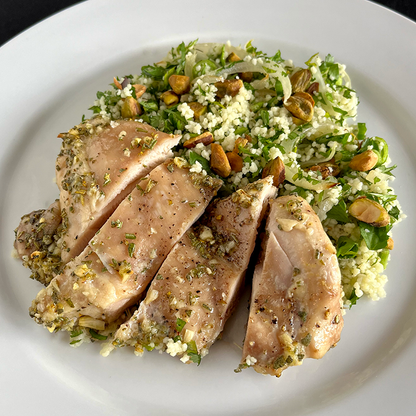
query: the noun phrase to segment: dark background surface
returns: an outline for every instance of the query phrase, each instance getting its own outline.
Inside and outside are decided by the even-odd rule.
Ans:
[[[80,3],[80,1],[68,0],[0,0],[0,45],[1,45],[31,26],[48,17],[66,8],[75,4]],[[373,2],[383,5],[416,21],[416,0],[379,0]],[[117,2],[114,1],[116,7]]]

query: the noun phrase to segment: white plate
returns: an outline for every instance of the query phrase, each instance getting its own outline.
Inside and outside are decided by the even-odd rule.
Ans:
[[[166,0],[141,2],[127,1],[90,1],[67,10],[26,31],[0,49],[1,110],[0,189],[0,256],[0,338],[0,391],[3,414],[117,415],[130,414],[199,415],[225,414],[300,415],[390,415],[396,412],[405,415],[414,414],[413,386],[416,380],[414,368],[416,311],[414,307],[416,258],[414,254],[416,161],[415,118],[416,24],[364,0],[318,0],[230,1],[212,0],[203,4],[196,1],[173,2]],[[227,41],[240,44],[253,37],[258,47],[272,53],[281,48],[283,56],[301,64],[316,52],[333,54],[337,60],[345,64],[361,99],[358,121],[366,121],[369,134],[384,137],[390,145],[390,155],[397,165],[395,188],[408,218],[394,231],[395,247],[388,269],[387,298],[378,302],[362,301],[347,314],[341,342],[320,361],[308,360],[301,367],[288,369],[280,379],[262,376],[249,369],[237,375],[232,371],[238,365],[247,303],[242,302],[236,315],[228,323],[223,340],[216,343],[200,367],[184,365],[164,354],[150,353],[139,359],[127,350],[118,351],[107,358],[100,357],[98,344],[85,345],[78,349],[69,348],[66,334],[50,334],[30,319],[27,309],[41,285],[28,279],[29,272],[10,257],[14,228],[23,214],[48,205],[59,194],[53,181],[55,158],[61,145],[56,135],[77,123],[93,102],[96,91],[104,89],[114,76],[139,72],[142,65],[159,60],[171,46],[195,38],[205,41]]]

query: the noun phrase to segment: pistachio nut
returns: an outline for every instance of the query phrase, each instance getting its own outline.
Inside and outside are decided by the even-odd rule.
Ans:
[[[292,91],[293,93],[302,92],[306,90],[309,85],[312,75],[310,70],[308,69],[301,69],[291,75],[290,80],[292,87]]]
[[[284,182],[285,178],[285,167],[283,162],[279,157],[276,158],[268,162],[263,169],[262,174],[262,178],[264,178],[268,176],[273,176],[273,185],[277,187]]]
[[[231,167],[227,157],[221,145],[215,143],[211,143],[211,153],[210,166],[213,172],[224,178],[229,176],[231,172]]]
[[[183,143],[184,147],[189,149],[194,147],[198,144],[201,143],[205,145],[206,146],[212,143],[214,139],[213,138],[212,133],[208,132],[206,132],[198,136],[191,138]]]
[[[369,149],[353,157],[349,164],[349,166],[352,170],[364,172],[368,171],[372,169],[377,165],[378,161],[378,156],[373,150]]]
[[[383,206],[376,202],[365,197],[359,197],[350,205],[349,209],[349,213],[355,218],[361,221],[369,224],[376,227],[384,227],[390,223],[390,217],[386,210]]]
[[[185,93],[189,92],[190,86],[190,79],[188,76],[180,75],[171,75],[169,78],[169,84],[174,92],[179,95],[185,94]]]
[[[243,167],[243,160],[237,153],[233,151],[234,152],[227,152],[226,155],[228,160],[231,167],[231,170],[235,172],[241,172]]]
[[[289,97],[285,104],[285,108],[296,118],[304,122],[308,122],[312,120],[313,114],[313,110],[314,104],[313,98],[308,94],[303,92],[299,92]]]

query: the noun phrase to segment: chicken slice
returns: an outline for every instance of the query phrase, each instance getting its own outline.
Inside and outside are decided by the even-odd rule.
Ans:
[[[259,373],[280,376],[282,371],[289,366],[302,364],[304,358],[322,358],[327,351],[339,341],[343,323],[341,308],[342,304],[341,276],[334,247],[324,231],[321,223],[309,204],[303,198],[292,196],[285,196],[272,201],[266,228],[266,239],[263,243],[262,259],[255,269],[248,326],[243,349],[243,359],[239,369],[251,366]]]
[[[60,200],[63,220],[62,261],[66,263],[79,254],[117,206],[133,189],[137,180],[147,174],[171,155],[170,149],[179,142],[180,136],[169,135],[154,129],[150,126],[133,120],[123,120],[108,122],[99,117],[84,122],[65,133],[59,135],[63,140],[61,151],[57,158],[56,171],[57,184],[60,190]]]
[[[103,329],[106,323],[115,321],[127,307],[136,303],[165,258],[174,245],[192,224],[204,211],[209,202],[222,184],[221,180],[191,172],[189,167],[184,167],[182,159],[176,158],[156,167],[131,193],[120,205],[83,252],[66,266],[63,273],[52,280],[49,286],[41,291],[33,302],[30,313],[38,323],[42,323],[51,330],[70,329],[78,325],[95,329]]]
[[[58,242],[60,238],[62,230],[61,223],[61,213],[59,200],[56,200],[46,209],[37,210],[23,216],[19,225],[15,230],[15,239],[14,246],[18,255],[22,260],[24,266],[30,268],[32,272],[31,277],[46,285],[51,281],[53,277],[60,273],[62,268],[61,255]]]
[[[159,270],[148,291],[145,299],[129,321],[121,326],[117,332],[113,346],[132,345],[137,352],[153,348],[164,349],[173,356],[178,355],[183,362],[192,361],[198,363],[219,336],[238,299],[239,290],[244,280],[244,276],[254,247],[258,228],[269,199],[276,195],[276,189],[272,184],[272,177],[268,177],[247,186],[227,198],[214,201],[201,219],[176,245]]]

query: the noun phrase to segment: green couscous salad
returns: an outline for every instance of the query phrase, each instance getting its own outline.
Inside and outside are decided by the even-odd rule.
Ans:
[[[219,195],[226,195],[269,174],[273,174],[281,195],[296,194],[306,199],[318,215],[336,248],[341,272],[345,308],[351,308],[363,295],[375,300],[385,297],[387,277],[384,272],[394,245],[391,235],[392,227],[403,218],[399,203],[390,184],[394,179],[394,168],[389,157],[388,145],[384,139],[373,135],[364,122],[356,122],[359,99],[343,64],[336,62],[333,56],[322,57],[317,53],[300,65],[284,58],[278,50],[273,56],[260,51],[250,41],[243,47],[214,43],[203,44],[194,42],[173,48],[161,62],[141,67],[141,74],[115,77],[110,89],[97,93],[97,98],[90,109],[96,115],[111,120],[131,118],[144,122],[163,132],[182,135],[181,143],[174,149],[176,156],[186,159],[192,166],[193,171],[220,178],[225,182]]]

